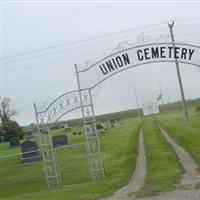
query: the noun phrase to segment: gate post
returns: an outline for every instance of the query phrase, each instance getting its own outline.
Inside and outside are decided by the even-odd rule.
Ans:
[[[88,155],[90,173],[91,179],[94,181],[105,177],[105,171],[101,153],[98,135],[97,136],[95,117],[93,104],[91,92],[91,89],[81,89],[81,87],[78,72],[76,64],[75,66],[76,74],[78,86],[79,95],[83,120],[85,133],[86,143]]]
[[[40,144],[40,148],[42,156],[43,162],[44,173],[45,175],[48,187],[49,188],[60,188],[62,184],[61,185],[61,181],[59,169],[58,165],[57,160],[54,149],[53,149],[51,136],[50,136],[48,127],[44,127],[48,125],[45,124],[43,128],[41,123],[39,123],[37,108],[35,103],[34,102],[34,107],[36,119],[36,121],[38,128]]]

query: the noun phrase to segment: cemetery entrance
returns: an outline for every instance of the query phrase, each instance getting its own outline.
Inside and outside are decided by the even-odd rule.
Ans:
[[[91,90],[104,81],[114,75],[122,71],[135,67],[147,64],[167,62],[168,63],[176,63],[182,97],[184,97],[182,85],[180,77],[178,63],[188,64],[200,67],[200,47],[192,45],[180,43],[175,44],[173,40],[172,43],[161,43],[147,44],[129,48],[110,55],[87,67],[82,66],[79,70],[76,64],[75,66],[78,86],[78,90],[69,92],[59,97],[47,107],[43,109],[41,109],[34,104],[36,117],[37,122],[40,134],[40,140],[45,174],[49,188],[54,187],[60,187],[61,185],[60,170],[58,164],[57,157],[54,155],[58,152],[53,149],[52,140],[49,134],[49,128],[64,115],[76,109],[80,109],[82,112],[86,143],[85,145],[90,174],[90,178],[94,181],[105,177],[105,172],[104,165],[102,160],[100,146],[96,128],[95,117],[92,98]],[[62,160],[62,156],[61,154],[57,156]],[[68,164],[63,163],[63,168]]]

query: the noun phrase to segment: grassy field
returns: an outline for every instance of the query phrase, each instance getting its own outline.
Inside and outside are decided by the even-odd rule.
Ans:
[[[104,163],[106,168],[106,178],[95,183],[90,181],[84,144],[77,148],[64,148],[56,150],[62,178],[63,187],[58,190],[48,190],[45,181],[43,173],[42,162],[40,161],[25,164],[21,162],[21,156],[16,156],[8,159],[0,160],[0,164],[1,168],[0,175],[1,180],[0,185],[0,199],[7,200],[41,200],[45,199],[54,200],[91,200],[110,195],[119,188],[127,184],[136,164],[138,145],[139,128],[142,122],[137,119],[129,117],[135,116],[135,110],[132,114],[130,110],[126,112],[114,113],[103,116],[99,116],[99,120],[106,120],[111,117],[123,119],[121,125],[108,130],[105,134],[100,135],[100,140]],[[158,192],[171,190],[174,189],[176,184],[180,182],[183,171],[171,146],[167,143],[154,124],[155,121],[159,121],[163,127],[177,143],[184,147],[194,158],[200,168],[200,113],[194,112],[196,106],[200,104],[199,99],[188,103],[190,119],[188,123],[183,122],[183,120],[180,103],[168,104],[161,108],[164,112],[158,115],[151,116],[144,118],[145,122],[144,131],[144,137],[147,160],[147,170],[146,183],[144,187],[138,194],[138,196],[153,195]],[[4,156],[13,154],[20,153],[20,148],[9,148],[7,143],[0,144],[0,156]],[[85,142],[84,135],[76,136],[69,134],[69,138],[70,144],[81,143]],[[64,134],[62,129],[56,129],[51,132],[52,135]],[[81,126],[75,126],[72,131],[82,131]]]
[[[182,113],[180,112],[176,112],[168,113],[164,115],[161,115],[156,117],[157,119],[174,140],[188,151],[196,161],[199,167],[200,167],[200,113],[198,113],[194,112],[194,108],[193,107],[189,109],[189,122],[184,122],[182,118]]]
[[[60,149],[57,151],[60,168],[62,175],[62,180],[64,187],[58,191],[59,190],[47,190],[43,174],[42,165],[41,161],[31,163],[27,164],[23,164],[20,157],[11,158],[1,161],[1,170],[0,175],[1,179],[0,188],[0,199],[36,199],[38,200],[47,198],[52,200],[61,199],[79,200],[96,198],[101,196],[105,196],[112,193],[117,189],[124,185],[128,182],[129,178],[133,171],[136,162],[138,145],[137,146],[140,121],[136,119],[123,120],[121,125],[109,130],[106,134],[101,135],[100,139],[106,171],[106,178],[103,180],[96,183],[92,183],[89,178],[84,145],[77,149]],[[18,148],[11,149],[5,144],[0,144],[2,152],[6,155],[10,154],[12,152],[19,152]],[[71,135],[70,139],[71,143],[79,142],[83,142],[83,136],[77,137]],[[59,130],[57,130],[52,134],[59,134]]]
[[[175,188],[175,184],[179,183],[181,176],[183,172],[182,168],[179,163],[177,159],[177,157],[175,153],[171,147],[165,140],[164,138],[156,127],[152,118],[147,118],[145,122],[144,129],[144,138],[146,154],[147,164],[147,172],[145,184],[144,188],[138,193],[138,196],[146,196],[153,195],[159,192],[171,190]]]

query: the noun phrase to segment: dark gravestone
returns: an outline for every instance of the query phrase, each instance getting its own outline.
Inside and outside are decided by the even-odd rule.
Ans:
[[[71,128],[69,127],[65,128],[64,127],[64,132],[71,132]]]
[[[96,129],[98,134],[104,133],[104,125],[102,124],[96,124]]]
[[[81,135],[83,133],[79,131],[75,131],[74,130],[73,135]]]
[[[96,128],[100,130],[103,129],[104,129],[104,128],[103,124],[96,124]]]
[[[38,147],[35,141],[32,141],[28,140],[21,144],[21,148],[22,152],[23,153],[22,158],[24,162],[29,162],[41,159],[41,156],[38,150]]]
[[[20,137],[12,137],[14,138],[10,138],[9,141],[9,146],[12,147],[16,147],[20,145],[19,138]]]
[[[68,144],[68,139],[66,135],[57,135],[59,136],[54,136],[52,139],[53,144],[53,148],[60,147],[58,146],[63,146]]]
[[[110,119],[110,125],[112,129],[115,125],[115,119]]]
[[[0,125],[0,142],[4,142],[4,137],[5,133],[2,127]]]
[[[110,122],[111,129],[112,128],[116,126],[120,125],[120,119],[111,119],[109,120]]]
[[[195,111],[196,112],[200,112],[200,107],[197,107]]]

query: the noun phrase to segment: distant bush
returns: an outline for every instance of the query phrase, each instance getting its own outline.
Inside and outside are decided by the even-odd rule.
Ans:
[[[4,132],[4,141],[9,141],[9,139],[15,137],[20,137],[18,138],[23,139],[24,135],[24,132],[21,126],[15,121],[11,120],[7,120],[3,125],[2,127]]]

